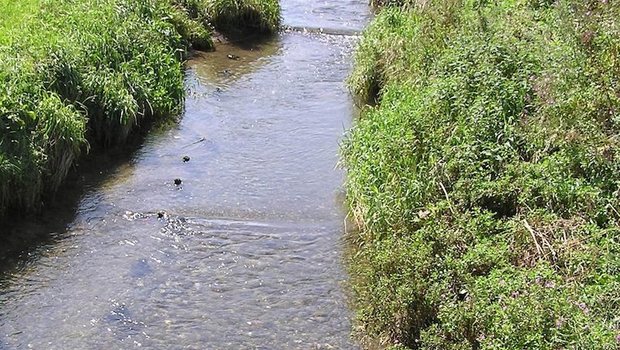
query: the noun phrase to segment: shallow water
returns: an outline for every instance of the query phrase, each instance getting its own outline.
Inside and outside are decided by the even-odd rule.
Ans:
[[[356,112],[343,83],[349,71],[356,37],[288,31],[257,44],[221,44],[215,53],[199,53],[188,63],[186,111],[177,125],[151,133],[131,156],[117,155],[95,158],[58,200],[57,208],[48,210],[42,218],[10,228],[11,233],[2,242],[4,251],[19,252],[4,256],[0,276],[0,349],[104,349],[140,347],[158,349],[357,349],[350,337],[351,325],[344,284],[347,278],[342,265],[344,221],[343,196],[343,171],[337,167],[340,141]],[[366,1],[287,1],[282,1],[284,24],[298,28],[328,28],[337,32],[360,31],[368,19]],[[38,237],[25,247],[18,237]],[[183,180],[180,186],[173,184],[176,178]]]

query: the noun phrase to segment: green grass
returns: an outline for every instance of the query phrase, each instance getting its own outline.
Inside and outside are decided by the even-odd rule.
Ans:
[[[264,33],[272,33],[278,31],[280,20],[280,9],[278,1],[253,0],[206,0],[206,13],[212,24],[217,28],[225,32],[238,32],[240,28],[245,31]]]
[[[209,13],[217,8],[212,1],[189,0],[46,0],[19,2],[0,0],[0,8],[3,12],[0,30],[0,217],[8,209],[32,210],[40,207],[43,194],[53,192],[60,184],[75,161],[91,147],[105,148],[123,144],[135,130],[150,120],[165,118],[179,114],[184,96],[182,59],[189,48],[211,49],[211,24],[214,20]],[[271,12],[279,10],[274,0],[247,3],[258,8],[268,5]],[[279,18],[270,12],[264,16],[271,21],[268,30],[276,30]],[[242,10],[237,21],[242,29],[251,24]]]
[[[518,0],[491,2],[449,0],[427,2],[423,5],[384,8],[365,33],[356,57],[356,67],[350,79],[351,89],[365,100],[376,100],[377,107],[366,107],[343,150],[348,172],[348,192],[352,215],[360,225],[350,263],[359,325],[363,336],[380,340],[383,344],[412,349],[614,349],[620,346],[620,142],[620,4],[614,2],[565,0],[553,1]]]
[[[9,42],[11,32],[16,31],[24,26],[24,23],[27,23],[33,13],[37,13],[40,4],[40,0],[34,0],[12,1],[4,0],[0,2],[0,12],[2,15],[0,18],[0,44],[5,44]]]

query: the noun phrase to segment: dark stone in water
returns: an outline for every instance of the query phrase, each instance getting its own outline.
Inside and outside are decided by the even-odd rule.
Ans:
[[[183,162],[188,162],[190,161],[190,157],[188,156],[184,156],[183,158]]]
[[[140,259],[132,264],[129,275],[134,278],[140,278],[144,277],[149,274],[151,274],[153,270],[149,264],[146,259]]]
[[[179,178],[178,178],[174,180],[174,184],[178,186],[182,184],[182,180]]]
[[[165,212],[158,212],[157,215],[158,219],[160,219],[164,218],[165,214]]]

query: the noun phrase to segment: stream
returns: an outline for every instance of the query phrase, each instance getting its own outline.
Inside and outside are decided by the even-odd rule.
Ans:
[[[187,64],[185,110],[178,123],[155,129],[128,152],[96,156],[82,164],[54,205],[38,218],[6,228],[0,246],[0,350],[26,349],[359,349],[352,337],[352,312],[347,300],[346,273],[343,263],[345,222],[344,171],[338,167],[340,143],[357,111],[344,84],[351,67],[357,33],[366,25],[370,15],[366,0],[283,0],[283,24],[288,28],[272,38],[253,43],[220,43],[215,52],[197,53]]]

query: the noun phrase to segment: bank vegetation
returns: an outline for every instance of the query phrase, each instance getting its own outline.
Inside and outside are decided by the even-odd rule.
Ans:
[[[343,150],[348,173],[347,187],[352,217],[357,221],[360,231],[351,237],[355,247],[350,259],[358,326],[364,339],[401,349],[618,349],[620,340],[620,2],[612,0],[422,0],[410,1],[378,1],[383,7],[362,37],[349,86],[366,105]]]

